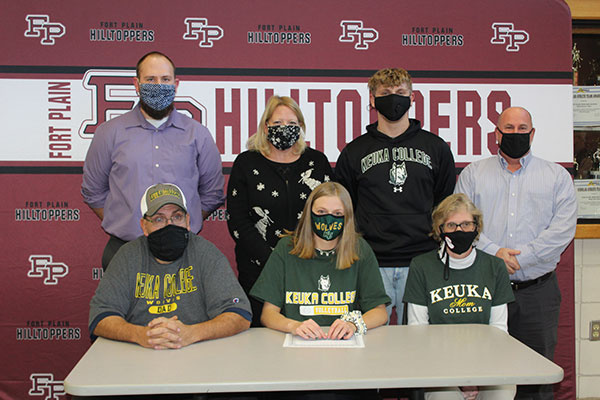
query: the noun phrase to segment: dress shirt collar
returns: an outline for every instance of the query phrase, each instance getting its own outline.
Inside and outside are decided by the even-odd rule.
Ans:
[[[533,157],[532,152],[530,149],[529,152],[518,160],[521,166],[521,168],[526,169],[526,168],[531,161]],[[505,158],[501,155],[500,150],[498,150],[498,154],[497,154],[500,164],[503,169],[508,170],[508,163]]]
[[[141,108],[139,102],[138,103],[133,110],[134,112],[130,114],[131,118],[127,121],[125,121],[127,128],[132,127],[137,127],[137,126],[153,130],[153,131],[157,129],[147,121],[141,111]],[[161,130],[165,129],[171,126],[184,130],[185,129],[182,116],[174,107],[166,122],[159,127],[158,129]]]

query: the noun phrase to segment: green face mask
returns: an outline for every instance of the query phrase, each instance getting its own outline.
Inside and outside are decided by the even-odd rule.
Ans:
[[[315,234],[321,238],[328,241],[334,240],[336,238],[342,233],[344,224],[344,216],[335,216],[331,214],[319,215],[316,214],[311,211],[311,215],[312,229]]]

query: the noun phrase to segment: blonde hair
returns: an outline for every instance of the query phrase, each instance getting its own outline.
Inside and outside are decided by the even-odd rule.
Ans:
[[[400,86],[405,83],[412,94],[412,81],[411,77],[406,70],[399,68],[388,68],[377,71],[368,81],[368,86],[370,93],[374,95],[376,91],[379,86],[388,87],[393,87]]]
[[[298,119],[299,126],[301,127],[301,133],[299,139],[292,147],[292,152],[298,155],[303,153],[306,147],[304,136],[306,129],[304,117],[298,105],[291,97],[274,95],[270,98],[265,106],[265,110],[258,125],[257,132],[250,137],[247,142],[247,149],[253,151],[257,151],[264,155],[268,156],[271,151],[267,137],[267,123],[274,113],[276,108],[283,105],[291,109],[295,114]]]
[[[473,203],[465,193],[456,193],[445,198],[434,210],[432,216],[432,223],[433,225],[431,234],[436,241],[441,241],[441,233],[440,226],[444,224],[447,219],[453,214],[460,211],[465,211],[471,214],[476,224],[477,233],[476,241],[483,230],[483,216],[481,212]]]
[[[319,198],[327,196],[334,196],[339,198],[343,204],[344,212],[344,227],[336,248],[336,269],[342,270],[351,267],[352,264],[359,259],[358,250],[358,234],[355,229],[354,215],[351,197],[348,192],[341,184],[334,182],[325,182],[316,187],[311,193],[306,202],[298,226],[295,231],[291,233],[293,247],[290,253],[304,259],[310,259],[314,257],[315,253],[315,245],[311,214],[313,204]]]

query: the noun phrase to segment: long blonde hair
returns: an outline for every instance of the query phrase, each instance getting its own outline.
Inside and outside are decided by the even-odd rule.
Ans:
[[[270,98],[265,106],[265,110],[258,125],[257,132],[250,137],[247,142],[247,149],[253,151],[257,151],[266,156],[270,155],[271,149],[267,136],[267,123],[277,107],[282,105],[291,109],[295,114],[298,119],[299,126],[301,127],[301,133],[299,139],[292,147],[292,152],[297,155],[302,154],[306,147],[304,137],[306,129],[304,117],[297,103],[291,97],[274,95]]]
[[[355,231],[355,226],[353,208],[351,198],[348,192],[341,184],[334,182],[325,182],[316,187],[311,193],[306,202],[297,229],[291,233],[293,247],[290,253],[304,259],[310,259],[314,257],[315,253],[315,244],[311,218],[312,205],[319,198],[327,196],[334,196],[339,198],[343,204],[344,212],[344,226],[336,250],[337,255],[336,268],[341,270],[349,268],[353,263],[359,259],[358,250],[358,240],[359,234]]]

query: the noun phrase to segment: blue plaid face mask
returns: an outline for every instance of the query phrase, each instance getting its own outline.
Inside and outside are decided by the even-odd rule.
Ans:
[[[144,103],[154,110],[160,111],[165,109],[171,105],[174,99],[176,90],[175,85],[169,84],[159,84],[146,83],[138,85],[140,89],[139,91],[140,97]]]

